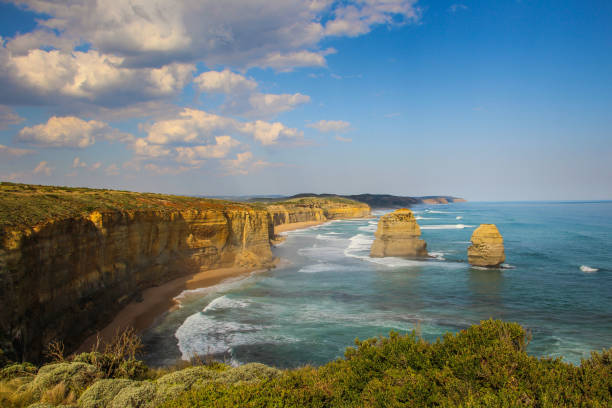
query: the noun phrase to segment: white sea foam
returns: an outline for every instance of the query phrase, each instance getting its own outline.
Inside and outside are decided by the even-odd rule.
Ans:
[[[211,312],[223,309],[246,308],[251,304],[247,301],[242,301],[228,298],[225,294],[223,296],[216,298],[207,305],[203,310],[204,313]]]
[[[362,234],[357,234],[349,239],[350,242],[348,247],[344,251],[344,256],[351,257],[361,259],[368,255],[372,244],[374,241],[373,237]]]
[[[457,221],[458,220],[460,220],[464,217],[460,216],[456,216]]]
[[[463,265],[459,263],[439,262],[435,262],[424,260],[415,260],[396,257],[373,258],[369,256],[371,246],[374,240],[373,237],[362,234],[357,234],[349,239],[350,243],[348,247],[344,251],[344,256],[355,258],[377,264],[386,266],[391,268],[404,267],[409,267],[438,265],[442,265],[450,267],[460,267]]]
[[[445,260],[444,255],[446,255],[442,252],[429,252],[428,255],[442,261]]]
[[[371,223],[365,226],[358,227],[358,230],[366,232],[375,232],[377,228],[377,224],[375,223]]]
[[[512,265],[505,263],[504,263],[499,266],[503,269],[515,269],[516,267]]]
[[[329,263],[318,263],[303,267],[297,272],[306,273],[314,273],[327,272],[344,271],[352,269],[352,268],[345,266],[337,264]]]
[[[277,344],[297,341],[297,339],[287,336],[279,335],[267,332],[268,326],[246,324],[232,321],[225,321],[216,319],[203,313],[196,313],[187,318],[174,334],[178,341],[178,346],[184,360],[188,360],[195,355],[230,353],[232,348],[237,346],[267,343]]]
[[[194,289],[185,290],[172,299],[177,302],[181,308],[181,302],[188,298],[193,296],[202,297],[212,293],[221,292],[252,282],[257,277],[252,273],[246,277],[242,276],[224,280],[218,284],[212,286]]]
[[[337,241],[341,239],[331,234],[317,234],[316,237],[316,239],[321,240],[333,241]]]
[[[426,209],[425,212],[435,214],[454,214],[459,213],[461,212],[452,211],[448,211],[432,210]]]
[[[374,216],[381,216],[389,213],[393,211],[392,209],[385,209],[383,210],[375,210],[370,213]]]
[[[344,257],[344,247],[326,246],[319,246],[315,244],[312,247],[302,248],[298,250],[298,254],[319,261],[330,261],[339,260]],[[330,243],[332,241],[326,241]]]
[[[418,220],[437,220],[441,218],[429,217],[416,216],[415,219]]]
[[[598,271],[600,269],[591,267],[585,265],[581,265],[580,268],[581,271],[585,273],[593,273]]]
[[[447,224],[445,225],[428,225],[420,226],[421,229],[430,230],[438,230],[455,229],[474,228],[474,226],[472,225],[456,224]]]

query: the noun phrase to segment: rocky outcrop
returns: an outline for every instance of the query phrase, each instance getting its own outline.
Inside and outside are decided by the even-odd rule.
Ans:
[[[265,207],[269,211],[274,226],[285,224],[302,222],[319,221],[323,222],[328,220],[352,218],[361,218],[370,216],[370,207],[366,204],[348,200],[312,198],[307,197],[303,198],[290,200],[277,204],[270,204]]]
[[[244,207],[245,208],[171,211],[142,210],[94,212],[81,217],[53,220],[34,227],[10,231],[0,250],[0,329],[9,340],[18,357],[31,361],[37,361],[44,346],[54,339],[62,339],[69,351],[95,329],[109,322],[117,311],[132,300],[145,288],[160,284],[179,276],[218,266],[266,267],[271,265],[273,258],[269,243],[273,227],[267,210]]]
[[[427,257],[426,242],[419,238],[421,234],[420,228],[411,210],[407,209],[399,209],[380,218],[375,236],[375,240],[371,248],[370,257],[385,257],[389,256],[410,257]]]
[[[468,249],[468,260],[471,265],[483,267],[496,267],[500,265],[505,261],[505,257],[503,239],[495,224],[482,224],[473,233],[471,239],[472,244]]]

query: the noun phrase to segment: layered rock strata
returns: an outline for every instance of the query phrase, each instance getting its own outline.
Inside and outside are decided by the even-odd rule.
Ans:
[[[407,209],[399,209],[380,218],[375,236],[375,240],[371,248],[370,257],[386,257],[390,256],[403,257],[427,257],[426,242],[419,238],[421,234],[420,228],[411,210]]]
[[[505,260],[505,256],[503,238],[495,224],[482,224],[472,233],[471,241],[472,245],[468,249],[468,261],[471,265],[483,267],[496,267],[502,264]]]
[[[370,216],[370,207],[366,204],[355,202],[350,202],[336,201],[321,199],[299,199],[286,201],[282,203],[267,205],[266,208],[269,212],[274,226],[293,223],[315,221],[325,221],[337,219],[356,218],[361,218]]]
[[[266,267],[272,264],[273,258],[269,243],[272,225],[269,215],[265,210],[243,208],[234,210],[193,210],[170,212],[140,210],[136,211],[92,212],[88,216],[53,221],[31,228],[13,232],[0,252],[1,265],[0,286],[0,320],[2,331],[9,336],[14,350],[22,359],[36,361],[46,344],[53,339],[63,339],[67,349],[72,349],[93,329],[107,323],[120,308],[135,298],[142,289],[163,283],[179,276],[218,266]]]

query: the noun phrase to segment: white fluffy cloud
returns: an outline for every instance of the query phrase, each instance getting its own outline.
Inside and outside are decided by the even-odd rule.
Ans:
[[[51,18],[39,20],[39,29],[33,34],[11,40],[11,48],[17,52],[46,45],[65,48],[84,41],[103,53],[124,57],[126,66],[158,66],[177,61],[189,62],[204,61],[208,66],[227,65],[238,67],[266,66],[281,70],[299,66],[320,66],[325,64],[324,57],[316,47],[325,36],[356,35],[366,33],[376,24],[396,24],[418,19],[416,0],[223,0],[130,0],[107,0],[103,1],[83,0],[12,0],[31,10],[49,15]],[[54,32],[61,32],[55,39]]]
[[[80,157],[76,157],[73,159],[72,168],[86,168],[87,166],[88,165],[79,158]]]
[[[224,117],[199,110],[186,108],[179,114],[177,118],[156,121],[150,128],[146,139],[149,143],[161,145],[176,143],[194,143],[210,142],[216,134],[223,134],[236,129],[239,125],[235,119]]]
[[[264,145],[273,145],[285,140],[300,140],[304,134],[296,129],[287,127],[279,122],[268,122],[260,120],[249,122],[245,122],[195,109],[184,109],[177,117],[159,120],[148,127],[146,137],[136,139],[129,143],[135,154],[135,160],[129,164],[130,168],[137,169],[141,168],[160,174],[173,174],[202,166],[207,161],[212,160],[212,166],[221,165],[232,174],[243,174],[251,170],[268,166],[267,162],[253,159],[252,153],[243,151],[249,146],[239,140],[239,138],[247,137]],[[236,159],[229,159],[235,153]]]
[[[208,145],[192,146],[178,147],[175,149],[177,153],[176,159],[178,162],[185,163],[192,165],[198,165],[202,163],[204,159],[208,159],[212,158],[217,159],[225,158],[230,152],[234,148],[240,145],[241,143],[229,136],[219,136],[215,138],[216,142],[215,144]]]
[[[8,126],[21,123],[24,119],[14,112],[9,108],[5,106],[0,106],[0,130],[6,129]]]
[[[220,109],[223,113],[239,115],[251,118],[265,118],[272,117],[279,113],[291,110],[297,106],[309,102],[311,97],[300,93],[290,94],[266,94],[257,91],[258,85],[256,81],[226,69],[222,71],[212,71],[204,72],[193,80],[200,91],[213,94],[221,94],[225,95],[225,101]]]
[[[235,119],[214,114],[199,110],[186,108],[180,113],[178,118],[162,120],[156,122],[150,126],[147,137],[143,139],[144,143],[155,145],[188,144],[209,144],[215,141],[214,137],[234,134],[250,136],[265,145],[277,144],[281,139],[300,139],[304,134],[296,129],[287,127],[279,122],[268,122],[260,120],[249,122],[242,122]]]
[[[240,126],[239,131],[251,135],[258,141],[264,145],[272,145],[277,143],[282,139],[298,139],[302,137],[302,132],[292,128],[288,128],[280,122],[275,122],[273,123],[257,120],[258,121],[245,123]]]
[[[30,154],[33,154],[34,152],[33,150],[17,148],[11,148],[4,145],[0,145],[0,156],[9,156],[18,157]]]
[[[66,52],[58,50],[32,49],[22,55],[14,55],[3,43],[0,48],[0,85],[8,91],[0,94],[0,101],[6,103],[56,103],[60,101],[65,103],[79,101],[106,106],[122,106],[138,102],[167,98],[177,95],[191,79],[194,66],[187,64],[171,64],[155,68],[128,68],[123,66],[124,58],[91,50],[87,52]]]
[[[52,116],[46,123],[24,128],[20,130],[17,136],[17,140],[46,147],[67,147],[84,148],[94,144],[97,137],[101,137],[110,140],[129,140],[130,136],[117,130],[112,128],[106,123],[94,120],[86,121],[73,116],[61,117]]]
[[[320,120],[318,122],[306,125],[309,127],[316,129],[321,132],[342,132],[347,131],[350,127],[350,123],[345,121],[339,120]]]
[[[52,173],[54,169],[53,167],[50,167],[47,161],[41,161],[34,169],[32,172],[33,175],[39,175],[39,174],[47,176],[51,176]]]
[[[235,159],[229,159],[224,161],[223,163],[227,170],[229,174],[248,174],[250,165],[252,161],[253,157],[252,153],[247,151],[248,152],[238,153]]]
[[[248,93],[254,91],[258,85],[256,81],[251,78],[247,78],[242,75],[234,73],[228,69],[221,71],[212,71],[204,72],[194,79],[194,82],[200,91],[210,93],[233,94],[237,94]]]
[[[257,93],[249,97],[250,110],[245,113],[247,116],[256,117],[264,117],[273,116],[279,113],[291,110],[300,105],[310,102],[310,96],[301,94],[302,93],[290,94],[265,94]]]
[[[418,0],[364,0],[360,1],[348,2],[334,10],[334,18],[327,23],[325,27],[325,35],[332,36],[347,36],[352,37],[364,34],[370,31],[372,26],[379,24],[385,24],[402,23],[408,21],[416,21],[419,16],[419,11],[415,5]]]

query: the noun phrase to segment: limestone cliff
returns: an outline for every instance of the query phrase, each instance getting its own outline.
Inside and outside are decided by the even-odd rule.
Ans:
[[[427,257],[426,241],[419,239],[421,233],[420,228],[411,210],[407,209],[399,209],[380,218],[375,236],[375,240],[371,248],[371,257],[401,256],[412,257]]]
[[[335,198],[322,198],[307,197],[303,198],[289,200],[274,204],[270,204],[266,206],[272,218],[273,225],[312,221],[324,221],[338,219],[366,217],[370,215],[370,207],[366,204],[360,203],[350,200]]]
[[[0,251],[2,273],[0,277],[0,321],[2,331],[8,334],[13,347],[19,356],[28,360],[36,360],[43,347],[52,339],[63,339],[68,349],[77,345],[89,331],[108,322],[121,307],[132,299],[144,288],[163,283],[175,277],[215,266],[238,265],[253,267],[270,265],[273,258],[269,244],[270,218],[265,210],[244,208],[231,210],[202,210],[162,211],[146,210],[103,212],[96,211],[82,217],[57,220],[21,230],[13,230]]]
[[[472,245],[468,248],[468,260],[471,265],[485,267],[497,267],[505,261],[505,257],[503,239],[495,224],[481,224],[474,232],[471,238]]]

